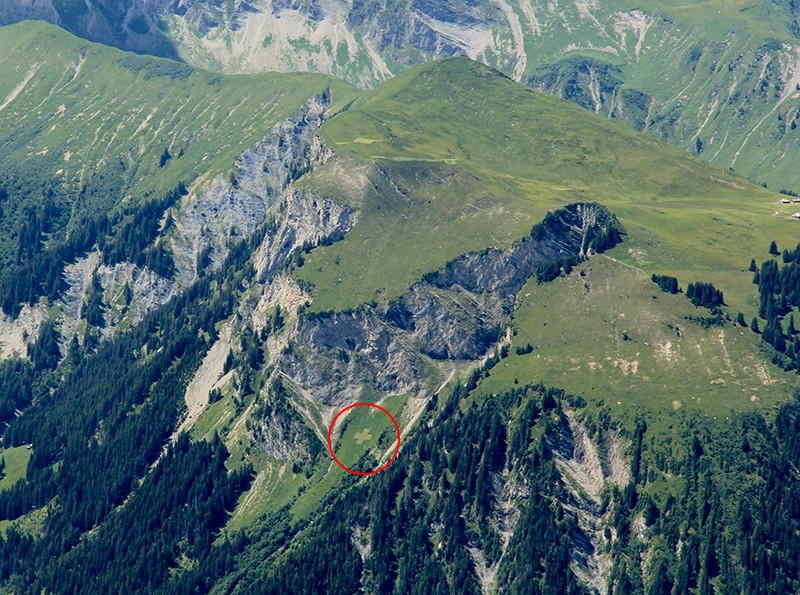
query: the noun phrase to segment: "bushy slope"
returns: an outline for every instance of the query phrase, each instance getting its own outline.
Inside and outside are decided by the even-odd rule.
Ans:
[[[553,595],[568,593],[669,593],[794,592],[800,583],[800,537],[795,529],[799,485],[792,469],[798,450],[798,404],[782,405],[771,425],[756,414],[734,414],[720,421],[676,412],[670,429],[655,429],[642,419],[626,430],[606,414],[586,415],[580,398],[541,386],[519,385],[483,402],[458,409],[472,385],[458,386],[438,413],[428,411],[422,416],[424,430],[410,437],[395,464],[380,476],[362,482],[348,481],[329,494],[315,523],[296,522],[283,510],[254,525],[247,543],[225,544],[215,553],[218,560],[234,558],[223,571],[218,562],[214,593],[352,592],[379,593],[482,593],[503,591]],[[209,572],[198,568],[182,577],[188,584]],[[624,448],[631,460],[620,469],[614,457]]]

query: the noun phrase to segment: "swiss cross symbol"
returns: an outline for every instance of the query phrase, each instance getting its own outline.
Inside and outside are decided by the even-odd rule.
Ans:
[[[355,434],[356,444],[360,445],[364,442],[371,439],[372,436],[368,428],[364,428],[360,433]]]

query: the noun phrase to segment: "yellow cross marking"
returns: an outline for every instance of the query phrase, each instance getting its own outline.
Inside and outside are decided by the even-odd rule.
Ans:
[[[364,428],[360,433],[355,434],[356,444],[360,445],[364,442],[371,439],[372,437],[368,428]]]

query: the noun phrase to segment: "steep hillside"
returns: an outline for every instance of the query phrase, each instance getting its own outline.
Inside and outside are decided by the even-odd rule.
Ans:
[[[421,65],[365,93],[315,75],[223,77],[89,45],[78,78],[97,60],[92,84],[40,87],[21,57],[7,108],[17,116],[4,122],[16,182],[3,195],[4,210],[22,201],[19,229],[6,227],[0,237],[13,239],[1,285],[10,314],[3,319],[0,385],[3,457],[9,472],[0,482],[0,585],[8,591],[82,592],[457,593],[508,591],[554,593],[725,591],[734,584],[789,593],[798,586],[797,481],[796,387],[800,342],[790,317],[799,313],[797,222],[779,196],[720,168],[463,58]],[[94,139],[120,129],[122,185],[88,191],[88,173],[108,166]],[[10,28],[23,51],[47,40],[69,60],[83,43],[42,24]],[[393,426],[378,411],[355,410],[331,425],[343,407],[361,400],[381,405],[398,423],[401,444],[396,460],[382,474],[355,478],[331,460],[326,438],[344,463],[364,473],[386,464],[397,450]],[[52,153],[66,170],[80,152],[82,169],[49,193],[36,185],[36,159]],[[131,103],[117,110],[116,80],[129,81]],[[75,214],[89,198],[97,201],[82,222]]]
[[[692,281],[710,281],[722,289],[733,317],[741,309],[749,322],[758,312],[756,290],[746,263],[763,255],[773,236],[781,246],[792,246],[797,237],[797,222],[775,196],[729,173],[540,93],[533,92],[471,62],[454,60],[420,68],[360,97],[349,109],[329,122],[322,133],[333,146],[376,161],[388,172],[396,172],[397,191],[422,204],[413,210],[425,213],[425,195],[442,202],[465,194],[459,179],[480,180],[487,195],[488,213],[505,219],[509,232],[517,224],[500,197],[508,196],[514,208],[534,214],[576,199],[601,202],[617,215],[628,234],[623,245],[611,251],[612,260],[599,259],[599,279],[591,266],[582,277],[541,287],[531,281],[514,317],[520,331],[513,344],[540,346],[535,356],[510,357],[495,388],[500,390],[516,378],[539,382],[543,377],[574,391],[619,391],[635,378],[648,378],[630,392],[636,402],[645,392],[658,409],[667,406],[678,396],[711,389],[732,396],[725,379],[732,374],[738,391],[737,406],[744,406],[761,388],[783,394],[791,380],[758,367],[757,338],[747,330],[704,329],[686,320],[704,315],[683,296],[664,296],[650,278],[653,273],[675,275],[684,287]],[[341,243],[315,251],[297,275],[317,285],[320,307],[355,308],[361,301],[394,299],[398,282],[422,262],[443,256],[455,237],[469,235],[468,222],[462,219],[435,229],[425,227],[423,215],[420,234],[399,229],[371,228],[361,221]],[[439,182],[429,196],[421,193],[406,171],[420,166],[450,173],[447,183]],[[597,372],[602,366],[623,367],[627,362],[639,366],[627,381],[627,370]],[[689,386],[677,386],[672,378],[679,361]],[[693,373],[691,349],[704,356]],[[720,399],[706,396],[709,411],[717,407]],[[731,366],[729,350],[740,353],[737,366]],[[564,323],[547,324],[553,318],[574,324],[566,334]],[[722,398],[721,413],[733,406],[733,400]],[[632,302],[624,309],[617,300],[619,293]],[[553,350],[544,350],[544,340],[552,334]],[[370,255],[375,265],[364,265],[362,255]],[[548,299],[527,298],[548,292]],[[393,274],[375,279],[389,267]],[[391,249],[381,241],[391,236]],[[757,358],[746,364],[748,352]]]
[[[342,99],[352,92],[348,86],[323,76],[305,74],[228,77],[197,71],[177,62],[136,56],[80,40],[54,27],[28,23],[0,29],[0,38],[8,50],[0,66],[0,127],[2,139],[0,174],[0,260],[3,280],[0,307],[4,311],[0,358],[25,350],[25,344],[36,338],[41,321],[54,315],[47,307],[56,307],[63,351],[88,315],[82,303],[92,295],[90,280],[98,278],[105,294],[103,301],[118,307],[93,316],[108,330],[128,318],[136,322],[146,310],[167,300],[176,286],[185,287],[195,278],[201,251],[212,263],[224,260],[227,239],[232,230],[247,236],[264,215],[270,183],[275,194],[286,183],[285,156],[297,148],[292,145],[270,154],[277,137],[296,133],[294,124],[275,127],[295,114],[299,127],[311,124],[305,142],[310,142],[332,96]],[[259,189],[247,186],[254,154],[274,161],[275,169]],[[169,254],[155,242],[164,230],[182,250]],[[215,221],[203,223],[207,209],[216,213]],[[213,199],[203,193],[211,186]]]
[[[171,57],[177,57],[173,43],[160,28],[160,12],[166,4],[163,0],[132,1],[128,0],[9,0],[0,7],[0,26],[27,20],[43,20],[58,25],[80,37],[131,51]]]
[[[522,0],[436,3],[424,0],[367,2],[234,0],[230,2],[151,0],[144,2],[24,2],[13,0],[0,8],[0,22],[13,22],[22,18],[45,18],[87,38],[160,55],[177,55],[190,64],[231,73],[270,71],[309,71],[333,74],[362,87],[371,87],[411,66],[438,57],[461,55],[486,63],[514,78],[663,139],[678,147],[778,189],[798,190],[800,182],[794,163],[797,141],[799,28],[794,0],[693,1],[641,2],[634,7],[618,0],[610,2]]]

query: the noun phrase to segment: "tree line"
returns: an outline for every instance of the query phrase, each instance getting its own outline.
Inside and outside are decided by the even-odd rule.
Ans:
[[[754,273],[753,283],[757,285],[759,296],[759,307],[758,318],[754,318],[750,328],[756,332],[760,332],[762,341],[774,349],[773,362],[787,370],[797,370],[800,374],[800,339],[795,325],[794,310],[800,306],[800,243],[794,250],[784,250],[781,263],[775,258],[764,261],[760,268],[755,267],[755,261],[750,263]],[[770,247],[770,251],[780,255],[774,241]],[[757,319],[765,320],[762,329]]]

